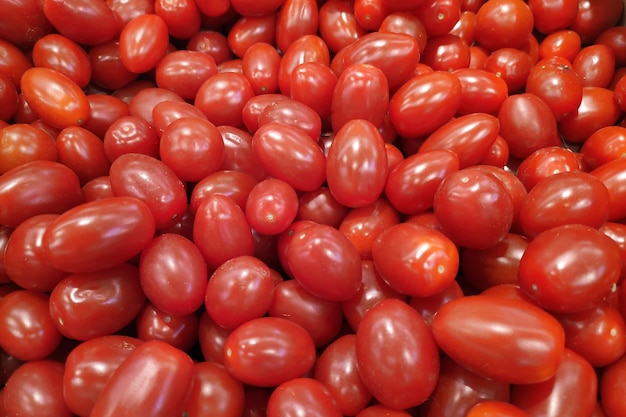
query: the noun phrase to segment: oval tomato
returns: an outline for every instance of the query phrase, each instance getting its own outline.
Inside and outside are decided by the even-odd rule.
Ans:
[[[97,271],[115,266],[130,259],[142,251],[152,239],[155,231],[154,219],[148,207],[140,200],[130,197],[114,197],[82,204],[61,214],[48,228],[43,237],[44,255],[50,264],[63,271],[76,273]]]
[[[424,402],[432,393],[435,388],[440,366],[438,351],[428,327],[419,313],[402,301],[390,299],[380,302],[365,314],[356,334],[355,346],[357,365],[363,382],[375,399],[383,405],[395,409],[403,409],[416,406]]]
[[[525,384],[545,381],[554,376],[561,362],[565,346],[564,332],[557,320],[543,310],[524,301],[479,295],[465,297],[453,300],[442,306],[432,322],[433,334],[439,348],[458,363],[479,375],[504,382]],[[510,337],[511,333],[517,336]]]
[[[161,341],[148,341],[137,347],[122,363],[105,385],[93,406],[91,417],[111,417],[125,414],[142,415],[150,415],[156,417],[170,417],[174,415],[182,415],[188,399],[195,377],[195,369],[192,359],[185,353]],[[144,381],[142,385],[133,390],[132,381]]]
[[[262,317],[245,322],[234,330],[227,338],[224,347],[224,363],[229,372],[239,380],[250,385],[264,387],[272,387],[302,376],[312,369],[315,359],[315,347],[310,335],[299,325],[286,319],[277,317]]]

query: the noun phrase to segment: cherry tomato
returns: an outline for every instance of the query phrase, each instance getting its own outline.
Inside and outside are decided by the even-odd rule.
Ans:
[[[278,317],[261,317],[246,322],[234,330],[227,338],[224,347],[224,363],[229,372],[240,381],[253,386],[268,387],[277,386],[292,379],[304,376],[313,367],[315,360],[315,348],[311,336],[299,325],[289,320]]]
[[[49,34],[38,40],[33,47],[33,62],[36,67],[44,67],[56,70],[72,79],[78,86],[82,88],[86,87],[90,80],[91,76],[91,63],[86,51],[80,47],[77,43],[64,36],[57,34]]]
[[[381,301],[366,313],[356,333],[355,345],[357,365],[363,382],[375,399],[383,405],[396,409],[406,409],[421,404],[431,395],[435,388],[440,366],[438,351],[428,327],[419,313],[405,303],[398,300],[390,299]],[[420,372],[413,372],[412,369],[420,369]]]
[[[313,417],[341,417],[341,413],[328,389],[320,382],[311,378],[297,378],[284,382],[275,389],[270,396],[267,405],[267,417],[277,417],[304,412]]]
[[[527,413],[518,407],[506,402],[500,401],[481,401],[474,406],[467,412],[466,417],[497,417],[495,416],[504,417],[528,417]]]
[[[594,176],[602,181],[609,191],[610,210],[608,220],[614,221],[622,218],[626,216],[626,190],[622,185],[622,180],[626,164],[626,160],[619,158],[601,165],[590,172]]]
[[[554,376],[561,362],[564,350],[565,339],[563,330],[557,320],[543,310],[524,301],[479,295],[465,297],[453,300],[442,306],[432,322],[432,330],[437,345],[451,358],[469,370],[485,377],[509,383],[525,384],[545,381]],[[512,333],[516,334],[515,338],[508,337]]]
[[[205,197],[196,210],[196,216],[193,226],[193,240],[202,253],[210,270],[214,270],[227,260],[240,256],[253,255],[254,251],[254,242],[252,234],[243,211],[234,200],[227,196],[216,194],[212,194]]]
[[[613,286],[617,284],[621,271],[621,254],[617,244],[601,232],[588,226],[576,224],[570,224],[551,228],[541,233],[529,243],[521,259],[519,267],[518,282],[523,291],[544,308],[554,312],[571,313],[594,307],[605,297],[609,295]]]
[[[606,126],[593,133],[583,144],[580,151],[582,153],[585,164],[592,170],[614,159],[621,157],[626,150],[626,128],[621,126]]]
[[[194,0],[179,0],[174,2],[163,0],[157,0],[154,6],[156,15],[160,16],[164,21],[167,27],[170,36],[177,39],[187,39],[197,33],[201,26],[201,14]]]
[[[431,133],[451,119],[458,110],[461,102],[461,83],[455,76],[446,72],[432,72],[413,77],[400,87],[392,97],[389,104],[389,113],[391,122],[400,136],[408,138],[418,138]]]
[[[91,115],[87,122],[81,126],[95,134],[98,138],[103,139],[108,129],[113,123],[119,119],[130,115],[130,111],[128,103],[119,98],[112,95],[98,93],[87,95],[90,106]]]
[[[185,185],[176,175],[174,171],[162,161],[146,155],[131,153],[119,156],[111,165],[109,174],[113,191],[116,196],[132,197],[143,202],[149,209],[152,214],[157,229],[167,228],[175,224],[187,209],[187,199]]]
[[[14,44],[23,47],[30,47],[39,39],[52,31],[52,26],[45,15],[43,8],[43,3],[37,0],[30,0],[21,2],[3,2],[3,10],[10,19],[3,19],[0,25],[0,37],[5,42]]]
[[[29,290],[17,290],[5,295],[0,301],[0,310],[2,319],[0,323],[0,347],[7,353],[23,361],[34,361],[44,359],[54,352],[60,344],[62,337],[51,317],[49,310],[49,296],[45,293]]]
[[[316,35],[319,23],[319,13],[317,1],[311,0],[285,0],[280,8],[276,24],[276,45],[280,51],[286,51],[292,43],[302,36],[309,35]]]
[[[291,77],[297,66],[309,62],[315,62],[326,66],[330,66],[330,54],[329,47],[323,39],[315,35],[304,35],[293,42],[283,54],[279,68],[279,89],[285,96],[290,96],[291,92]]]
[[[462,98],[461,103],[458,109],[458,114],[484,113],[497,114],[502,103],[508,95],[508,89],[506,84],[503,79],[495,74],[482,69],[462,68],[451,73],[458,78],[461,84],[461,90]]]
[[[298,197],[294,189],[287,182],[274,178],[269,178],[258,183],[253,187],[248,196],[245,208],[246,216],[251,227],[258,232],[267,235],[276,235],[281,233],[288,228],[295,218],[298,210]]]
[[[207,79],[200,87],[194,101],[194,105],[200,109],[207,117],[211,122],[217,126],[224,125],[239,127],[243,125],[241,113],[244,105],[248,100],[254,96],[254,92],[250,83],[243,74],[231,73],[219,73]]]
[[[119,49],[121,62],[126,69],[133,73],[143,73],[156,67],[159,62],[166,54],[168,43],[168,28],[163,18],[156,14],[146,14],[135,17],[125,25],[120,34],[119,41]]]
[[[243,74],[249,82],[255,94],[266,94],[278,92],[278,72],[281,58],[279,53],[276,48],[268,43],[260,42],[254,44],[247,48],[242,58]]]
[[[600,397],[602,408],[605,412],[607,417],[616,417],[626,410],[625,404],[620,399],[626,391],[626,382],[623,377],[626,366],[626,357],[624,357],[607,366],[602,374],[599,387]]]
[[[36,415],[44,417],[71,417],[73,414],[67,406],[63,398],[62,384],[64,373],[64,364],[53,360],[39,360],[26,363],[16,370],[7,381],[4,391],[4,402],[7,415],[17,416],[22,415]]]
[[[311,108],[306,104],[290,99],[282,99],[270,103],[262,109],[258,116],[259,127],[269,123],[277,123],[294,126],[306,132],[313,141],[317,142],[320,137],[322,126],[322,122],[320,116]]]
[[[616,103],[613,99],[611,90],[599,87],[590,86],[588,87],[583,87],[582,96],[582,100],[576,112],[567,115],[559,120],[559,132],[566,141],[577,143],[582,143],[593,133],[603,127],[615,124],[620,115],[620,111]]]
[[[91,48],[88,53],[92,69],[91,84],[103,88],[111,90],[116,90],[126,86],[138,78],[138,74],[132,72],[123,65],[120,55],[120,47],[118,41],[112,41]]]
[[[594,369],[584,358],[570,350],[565,348],[563,357],[554,377],[548,380],[534,384],[516,385],[511,388],[511,403],[525,411],[531,416],[541,416],[584,415],[591,415],[595,407],[597,396],[597,379]],[[562,400],[569,397],[568,401]]]
[[[208,278],[207,267],[201,252],[191,241],[179,235],[167,233],[153,239],[147,247],[142,251],[139,263],[139,276],[142,289],[149,300],[158,308],[174,315],[185,315],[193,313],[203,304]]]
[[[56,139],[56,144],[58,156],[58,161],[69,167],[77,174],[82,185],[95,178],[103,176],[108,174],[111,165],[105,153],[103,141],[94,134],[83,127],[77,126],[71,126],[62,130],[58,135]]]
[[[156,66],[155,79],[157,85],[161,88],[170,89],[182,97],[187,100],[193,100],[196,96],[199,89],[202,83],[217,73],[217,65],[214,58],[210,55],[198,51],[186,50],[177,50],[166,55]]]
[[[574,23],[578,10],[578,0],[529,0],[528,5],[532,13],[535,29],[544,34],[549,34],[568,28]]]
[[[14,228],[27,219],[38,214],[60,214],[84,201],[80,189],[80,185],[77,175],[71,169],[57,162],[49,161],[32,161],[10,170],[0,176],[0,224]]]
[[[531,33],[533,28],[534,20],[532,12],[528,4],[520,0],[492,0],[484,3],[476,13],[475,32],[476,41],[483,47],[491,51],[503,48],[516,48],[521,49]]]
[[[112,40],[118,35],[119,28],[116,15],[106,2],[95,0],[80,0],[69,2],[61,2],[53,0],[45,0],[43,3],[43,11],[47,19],[60,33],[76,43],[90,45],[99,45]]]
[[[139,339],[144,341],[157,340],[165,342],[174,347],[185,352],[190,351],[196,344],[198,337],[199,320],[197,315],[193,313],[185,315],[173,315],[157,308],[152,303],[148,302],[143,307],[136,317],[136,334]]]
[[[295,67],[292,72],[290,79],[290,94],[291,98],[307,105],[318,113],[321,118],[325,119],[331,115],[332,109],[332,101],[337,81],[337,77],[330,67],[316,62],[305,62]]]
[[[65,364],[65,371],[63,377],[63,396],[68,407],[72,412],[80,416],[89,416],[98,396],[113,373],[126,358],[143,342],[133,337],[117,335],[111,335],[91,339],[78,345],[68,354]]]
[[[182,414],[187,402],[195,377],[195,368],[192,360],[187,354],[161,341],[149,341],[140,345],[125,359],[111,378],[105,385],[94,405],[90,417],[106,417],[127,414],[151,415],[157,417],[162,417]],[[138,379],[144,381],[141,387],[134,389],[132,382]]]
[[[79,205],[61,214],[48,228],[43,237],[44,255],[49,263],[59,269],[69,272],[90,272],[102,270],[117,265],[130,259],[139,253],[150,243],[155,231],[154,219],[148,207],[138,199],[131,197],[113,197]]]
[[[450,174],[441,182],[434,196],[433,209],[445,235],[449,237],[455,244],[465,247],[477,249],[486,249],[495,245],[503,239],[511,228],[514,216],[514,207],[511,194],[502,181],[494,175],[479,168],[470,167]]]
[[[3,174],[13,168],[28,162],[38,160],[57,161],[57,152],[56,145],[53,139],[43,131],[33,126],[21,123],[16,123],[2,128],[0,128],[0,173]]]
[[[357,292],[361,284],[361,265],[359,253],[350,240],[338,230],[326,225],[311,225],[311,226],[293,234],[287,248],[287,261],[290,270],[294,277],[304,288],[320,298],[331,301],[345,301],[351,299]],[[323,273],[319,274],[318,267],[323,264]]]
[[[571,29],[577,32],[581,37],[583,44],[590,44],[606,29],[616,24],[619,20],[624,8],[623,2],[615,0],[611,0],[599,3],[588,0],[579,0],[576,17],[572,23]]]
[[[200,417],[209,414],[216,417],[235,417],[242,416],[244,411],[244,399],[245,393],[243,384],[232,376],[228,372],[222,365],[212,362],[198,362],[194,364],[195,368],[195,381],[190,393],[188,402],[185,411],[189,417]]]
[[[120,156],[127,153],[139,153],[154,157],[159,157],[159,139],[157,134],[149,122],[142,118],[128,115],[115,120],[107,130],[104,136],[103,141],[104,150],[108,159],[112,162]]]
[[[90,105],[84,93],[76,82],[59,72],[48,68],[38,67],[27,70],[21,78],[21,89],[25,99],[39,117],[45,122],[60,129],[70,126],[80,125],[86,122],[90,116]]]
[[[318,26],[320,35],[331,51],[335,53],[347,46],[366,34],[368,32],[358,24],[355,14],[354,6],[351,1],[339,0],[340,1],[327,2],[319,8],[318,17],[319,22]]]

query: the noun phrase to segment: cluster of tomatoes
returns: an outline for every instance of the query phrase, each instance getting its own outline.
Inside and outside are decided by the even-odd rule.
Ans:
[[[617,0],[0,0],[0,416],[84,417],[140,416],[149,417],[342,417],[626,417],[626,152],[626,27],[618,26],[625,6]]]

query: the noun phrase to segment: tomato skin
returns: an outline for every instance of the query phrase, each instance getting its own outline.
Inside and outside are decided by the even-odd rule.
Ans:
[[[472,165],[476,165],[485,155],[495,140],[499,130],[499,122],[496,117],[485,113],[475,113],[458,117],[446,123],[431,134],[427,138],[420,147],[419,152],[425,152],[437,149],[445,149],[455,152],[459,158],[459,164],[461,169]]]
[[[311,108],[306,104],[290,99],[285,100],[281,99],[265,106],[258,116],[259,127],[269,123],[280,123],[294,126],[306,132],[309,137],[315,142],[319,140],[322,128],[322,121],[319,115]]]
[[[155,2],[155,14],[159,15],[165,22],[170,36],[177,39],[188,39],[200,30],[201,24],[201,14],[194,0],[180,0],[173,2],[160,0]]]
[[[243,74],[250,83],[255,95],[263,94],[276,93],[278,90],[278,71],[281,58],[279,53],[274,46],[267,43],[260,42],[254,44],[247,48],[242,58]]]
[[[317,112],[322,119],[328,118],[332,113],[332,99],[338,78],[330,67],[316,62],[308,62],[296,66],[293,70],[290,79],[290,94],[291,98],[306,104]]]
[[[111,165],[109,174],[113,192],[117,196],[133,197],[143,202],[150,210],[154,218],[156,229],[163,229],[175,224],[187,209],[187,198],[184,183],[178,178],[173,170],[163,162],[155,158],[141,154],[125,154],[118,157]]]
[[[435,194],[433,204],[433,210],[445,234],[457,245],[475,249],[486,249],[495,245],[503,239],[509,231],[513,223],[515,209],[511,194],[503,182],[496,176],[478,167],[471,167],[452,173],[443,179]],[[481,203],[483,201],[490,203]]]
[[[565,341],[564,332],[557,320],[541,309],[523,301],[478,295],[465,297],[453,300],[441,307],[434,319],[432,325],[433,335],[438,346],[451,358],[471,371],[483,376],[508,383],[525,384],[545,381],[555,374],[563,356]],[[508,337],[512,333],[516,334],[515,338]]]
[[[285,96],[291,96],[291,77],[296,67],[304,63],[311,62],[315,62],[326,66],[330,66],[330,55],[329,46],[325,43],[323,39],[315,35],[304,35],[293,42],[283,54],[279,68],[279,89]]]
[[[119,42],[120,58],[124,67],[133,73],[139,74],[155,68],[158,63],[166,54],[168,43],[168,29],[166,24],[162,17],[156,14],[146,14],[135,17],[125,25],[120,34]]]
[[[349,1],[342,0],[335,2],[327,2],[320,7],[318,14],[320,36],[328,46],[329,50],[336,54],[345,47],[351,44],[367,33],[367,31],[359,25],[355,14],[354,5]]]
[[[69,168],[57,162],[49,161],[32,161],[10,170],[0,176],[0,224],[14,228],[27,219],[39,214],[59,214],[81,203],[83,199],[77,175]]]
[[[556,174],[568,172],[581,172],[581,165],[575,153],[569,149],[559,146],[549,146],[535,151],[523,160],[517,168],[517,176],[527,191],[531,191],[541,180]]]
[[[209,414],[216,417],[235,417],[242,416],[244,411],[245,392],[243,384],[230,375],[222,365],[212,362],[197,362],[195,365],[195,382],[190,394],[190,398],[186,407],[186,411],[189,417],[201,417]]]
[[[23,74],[20,84],[24,98],[32,108],[35,113],[45,122],[53,126],[61,129],[69,126],[80,125],[86,122],[90,116],[90,106],[84,92],[74,81],[57,71],[41,67],[35,67],[28,70]]]
[[[116,335],[109,335],[90,339],[78,345],[68,354],[65,364],[65,370],[63,378],[63,395],[69,409],[74,413],[80,416],[89,416],[96,400],[106,383],[124,360],[143,342],[135,337]]]
[[[91,116],[83,126],[87,130],[95,134],[98,138],[103,139],[109,127],[116,121],[121,118],[129,115],[130,111],[128,103],[119,98],[112,95],[97,93],[87,95],[90,106]]]
[[[626,128],[621,126],[606,126],[593,133],[583,144],[580,151],[582,153],[585,164],[592,170],[614,159],[616,159],[626,152]]]
[[[287,248],[287,262],[290,270],[294,277],[303,287],[314,295],[329,301],[347,301],[355,295],[361,284],[361,260],[358,252],[350,240],[338,230],[326,225],[314,225],[293,234]],[[323,264],[322,274],[318,268]]]
[[[170,233],[166,233],[154,238],[142,252],[139,262],[139,276],[142,288],[148,299],[158,308],[174,315],[185,315],[193,313],[202,305],[208,279],[207,267],[201,252],[192,242],[182,236]]]
[[[362,207],[373,203],[382,193],[385,185],[387,174],[387,160],[384,142],[377,128],[372,123],[362,119],[355,119],[347,122],[335,135],[327,155],[326,176],[329,189],[338,202],[349,207]]]
[[[276,24],[276,45],[280,51],[286,51],[290,45],[300,37],[306,35],[314,35],[317,33],[319,21],[319,12],[317,2],[313,0],[285,0],[280,8]]]
[[[228,125],[235,127],[243,126],[243,122],[241,114],[244,106],[247,101],[255,95],[252,87],[249,82],[243,74],[231,73],[218,73],[205,81],[200,87],[194,101],[194,105],[202,111],[215,126]]]
[[[333,131],[337,132],[349,121],[355,119],[365,119],[377,127],[382,124],[387,110],[389,99],[389,88],[385,74],[378,68],[368,64],[353,64],[346,67],[339,76],[333,92],[331,111],[331,123]],[[354,102],[359,102],[360,106],[354,106]]]
[[[497,0],[484,3],[476,13],[475,34],[477,42],[483,47],[491,51],[503,48],[516,48],[521,49],[531,33],[533,28],[534,19],[531,10],[527,4],[519,0]]]
[[[0,128],[0,174],[3,174],[12,168],[16,167],[30,161],[38,160],[57,161],[57,151],[54,139],[40,129],[33,126],[21,123],[16,123]]]
[[[82,88],[86,87],[90,80],[91,76],[91,64],[87,53],[75,42],[66,37],[56,34],[49,34],[38,40],[33,47],[33,62],[36,67],[44,67],[56,70],[67,76]]]
[[[530,238],[537,236],[541,232],[560,225],[578,223],[598,228],[607,221],[610,207],[609,192],[602,182],[590,174],[582,172],[562,172],[547,177],[540,181],[529,191],[528,195],[522,203],[520,211],[520,225],[526,236]]]
[[[311,378],[295,378],[280,385],[271,393],[267,405],[267,417],[278,417],[305,412],[307,416],[316,417],[342,417],[341,413],[328,389],[320,382]]]
[[[88,53],[92,69],[91,84],[100,87],[111,90],[115,90],[124,87],[138,78],[138,75],[130,71],[121,63],[119,41],[112,41],[107,43],[92,47]]]
[[[214,194],[208,196],[199,204],[193,226],[193,240],[202,253],[210,270],[214,270],[227,260],[240,256],[253,255],[254,251],[254,240],[244,213],[234,200],[224,195]]]
[[[371,399],[371,395],[365,386],[358,372],[355,347],[356,335],[348,334],[338,338],[327,347],[323,351],[316,363],[313,374],[315,379],[323,383],[334,398],[343,415],[355,415],[367,406]]]
[[[95,417],[129,416],[134,415],[150,415],[156,417],[162,417],[182,414],[193,384],[195,371],[193,362],[187,354],[161,341],[148,341],[137,347],[123,362],[104,387],[95,403],[90,416]],[[132,390],[132,381],[143,380],[142,389]]]
[[[259,160],[267,173],[286,182],[299,191],[311,191],[320,187],[326,179],[326,159],[322,150],[315,142],[310,139],[306,132],[296,127],[275,122],[271,122],[264,125],[257,130],[252,138],[252,151]]]
[[[588,87],[583,87],[581,103],[576,112],[563,117],[559,122],[559,131],[565,140],[574,143],[582,143],[593,133],[603,127],[615,124],[621,113],[617,104],[613,99],[612,91],[606,88],[590,86]]]
[[[82,185],[95,178],[107,175],[109,173],[110,163],[105,153],[103,141],[93,133],[82,127],[78,126],[71,126],[62,130],[58,135],[56,139],[56,143],[58,156],[58,161],[67,166],[77,173],[77,174]]]
[[[114,197],[82,204],[61,214],[49,227],[43,237],[44,254],[50,264],[64,271],[76,273],[97,271],[117,265],[135,256],[149,244],[155,232],[154,219],[148,207],[140,200],[130,197]]]
[[[372,257],[376,268],[386,282],[395,290],[405,295],[423,297],[431,296],[443,290],[454,281],[459,268],[459,255],[456,247],[453,242],[440,232],[421,226],[409,223],[401,223],[387,229],[380,234],[374,243],[372,249]]]
[[[215,194],[219,194],[230,198],[243,210],[245,207],[247,198],[250,192],[257,182],[253,177],[244,172],[232,170],[221,170],[209,175],[197,183],[192,192],[191,197],[190,205],[193,211],[197,212],[198,208],[202,202],[208,195]]]
[[[481,400],[504,401],[509,401],[510,393],[510,385],[507,383],[482,377],[468,370],[445,355],[441,359],[440,375],[435,389],[431,397],[422,407],[424,417],[453,416],[465,415],[471,407]]]
[[[51,318],[48,306],[49,300],[48,294],[36,291],[19,289],[6,294],[0,301],[1,320],[0,325],[0,346],[3,351],[16,358],[25,361],[31,361],[44,359],[54,352],[61,342],[62,337]]]
[[[357,364],[363,382],[375,399],[383,405],[395,409],[403,409],[419,405],[431,395],[436,385],[440,365],[438,351],[432,336],[422,317],[413,309],[405,303],[394,299],[388,299],[380,302],[365,314],[357,331],[355,345]],[[417,369],[421,372],[408,371]]]
[[[248,321],[235,329],[227,338],[224,347],[224,363],[229,372],[243,383],[254,386],[263,387],[272,387],[302,376],[312,369],[315,359],[315,347],[310,335],[299,325],[286,319],[278,317],[262,317]]]
[[[184,315],[173,315],[157,308],[151,303],[147,301],[135,319],[136,336],[143,341],[156,340],[162,341],[185,352],[190,351],[195,345],[198,339],[199,319],[195,313]]]
[[[217,65],[214,58],[210,55],[198,51],[182,50],[177,50],[166,55],[158,64],[155,70],[155,80],[158,87],[172,90],[187,100],[193,100],[203,82],[217,73]]]
[[[461,68],[451,73],[458,78],[461,84],[461,89],[462,99],[457,114],[486,113],[496,115],[503,101],[508,95],[508,89],[506,83],[502,78],[492,73],[482,69],[470,68]]]
[[[295,190],[286,182],[276,178],[269,178],[256,184],[250,192],[247,199],[245,208],[246,216],[251,227],[258,232],[265,235],[278,235],[288,228],[294,220],[296,216],[298,208],[298,197]]]
[[[619,417],[626,409],[622,399],[625,392],[626,394],[626,382],[623,376],[626,369],[626,357],[623,357],[606,367],[601,375],[600,384],[600,401],[603,409],[607,417]]]
[[[578,53],[572,62],[572,68],[578,75],[583,86],[593,86],[607,88],[613,77],[615,66],[615,56],[613,51],[609,46],[600,44],[586,46]]]
[[[596,404],[598,383],[594,368],[582,357],[569,349],[565,349],[562,360],[553,378],[536,384],[516,385],[511,388],[511,403],[527,412],[529,416],[540,416],[553,417],[567,415],[591,416]],[[568,401],[562,400],[569,397]]]
[[[55,28],[63,35],[75,42],[80,44],[84,44],[93,46],[105,43],[114,39],[118,34],[118,24],[116,15],[106,2],[90,0],[83,0],[68,2],[53,0],[43,0],[43,11],[46,17]]]
[[[4,398],[5,412],[7,416],[34,415],[45,417],[70,417],[74,414],[67,407],[63,399],[62,382],[64,371],[64,364],[53,360],[41,360],[26,363],[16,370],[7,381],[4,391]]]
[[[391,121],[400,136],[408,138],[418,138],[433,132],[453,117],[458,110],[461,102],[461,82],[454,76],[446,72],[431,72],[411,78],[399,88],[391,98],[388,109]]]
[[[611,292],[611,288],[618,283],[621,271],[621,254],[617,243],[596,229],[584,225],[570,224],[549,229],[536,236],[528,245],[520,261],[518,281],[523,291],[545,309],[561,313],[573,313],[594,307]]]

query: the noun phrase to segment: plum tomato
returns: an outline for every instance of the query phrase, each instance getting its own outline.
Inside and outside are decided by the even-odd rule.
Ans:
[[[460,365],[479,375],[499,381],[517,384],[526,384],[546,381],[554,376],[561,362],[565,346],[565,338],[563,329],[557,320],[547,312],[525,301],[480,295],[468,296],[453,300],[442,306],[435,317],[432,324],[433,336],[439,348]],[[510,337],[511,333],[517,336]]]

